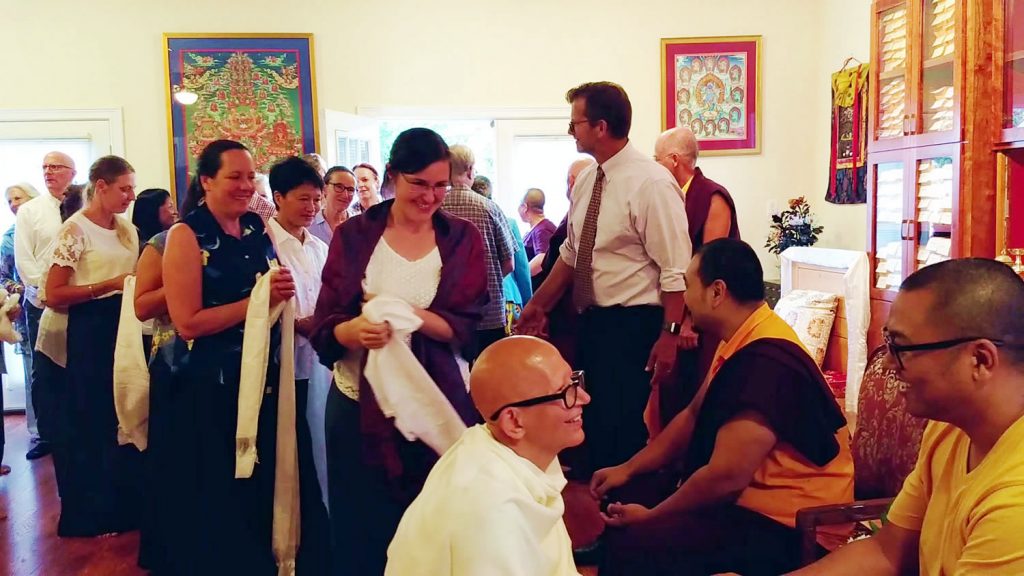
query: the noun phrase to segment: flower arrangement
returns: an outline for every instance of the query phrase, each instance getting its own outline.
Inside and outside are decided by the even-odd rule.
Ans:
[[[815,226],[815,219],[805,198],[802,196],[797,198],[789,200],[787,209],[773,215],[769,234],[765,246],[772,253],[778,255],[791,246],[813,246],[818,240],[818,236],[823,230],[823,226]]]

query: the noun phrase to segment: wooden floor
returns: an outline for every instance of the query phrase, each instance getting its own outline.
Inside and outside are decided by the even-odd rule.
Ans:
[[[30,443],[23,415],[6,415],[4,421],[7,442],[3,462],[13,469],[9,475],[0,477],[0,517],[6,512],[7,518],[0,520],[0,576],[141,576],[147,573],[137,567],[138,532],[103,538],[57,538],[56,528],[60,510],[51,457],[29,462],[24,457]],[[570,483],[565,492],[566,508],[565,520],[575,546],[589,544],[599,535],[603,525],[596,506],[583,485]],[[582,576],[597,576],[596,568],[580,567]]]
[[[7,518],[0,521],[0,576],[139,576],[147,573],[136,566],[138,532],[118,536],[99,538],[57,538],[56,529],[60,509],[51,457],[47,457],[30,462],[24,458],[29,441],[24,415],[6,415],[4,419],[6,442],[3,462],[13,469],[9,475],[0,477],[0,517],[6,512]]]

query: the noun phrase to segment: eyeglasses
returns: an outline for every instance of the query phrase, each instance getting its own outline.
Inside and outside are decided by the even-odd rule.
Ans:
[[[585,387],[585,383],[584,372],[581,370],[572,372],[569,386],[558,393],[536,397],[516,402],[506,404],[499,408],[490,417],[491,421],[497,420],[503,410],[508,408],[521,407],[529,407],[557,400],[562,400],[566,409],[571,409],[576,405],[578,396],[578,390]]]
[[[569,122],[568,129],[570,134],[575,134],[577,124],[588,123],[591,121],[588,118],[583,120],[574,121],[570,120]]]
[[[356,187],[352,186],[347,186],[342,183],[328,183],[328,186],[331,186],[335,192],[348,192],[354,194],[356,191]]]
[[[71,167],[66,165],[58,164],[44,164],[42,167],[43,172],[58,171],[62,169],[71,169]]]
[[[889,354],[893,356],[899,369],[904,371],[904,365],[900,353],[918,351],[933,351],[947,349],[977,340],[987,340],[997,347],[1004,346],[1005,342],[999,339],[994,339],[982,337],[965,337],[947,340],[917,344],[900,345],[895,343],[892,336],[887,329],[883,329],[883,339]]]
[[[432,191],[446,194],[452,190],[452,187],[450,183],[436,184],[432,185],[426,181],[410,179],[407,175],[401,174],[402,178],[416,191],[421,192]]]

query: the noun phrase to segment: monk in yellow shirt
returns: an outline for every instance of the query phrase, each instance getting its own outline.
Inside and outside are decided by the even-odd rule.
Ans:
[[[732,571],[748,576],[781,574],[798,566],[800,537],[795,528],[795,513],[802,508],[853,501],[853,466],[845,418],[816,365],[791,328],[764,303],[763,273],[757,256],[749,245],[735,239],[717,239],[701,247],[686,270],[686,303],[697,329],[721,342],[706,379],[693,401],[648,445],[622,465],[597,471],[590,486],[595,497],[612,500],[607,509],[606,553],[600,576],[700,575]],[[820,542],[824,548],[836,541],[835,536],[823,532]],[[665,468],[682,459],[682,473],[668,473]]]
[[[876,536],[844,547],[815,564],[794,574],[835,576],[918,573],[928,576],[1024,575],[1024,348],[1024,283],[1009,267],[989,259],[961,259],[931,265],[906,278],[893,304],[884,332],[891,360],[901,380],[906,382],[907,409],[911,414],[933,420],[926,429],[916,467],[905,482],[888,515],[888,522]]]

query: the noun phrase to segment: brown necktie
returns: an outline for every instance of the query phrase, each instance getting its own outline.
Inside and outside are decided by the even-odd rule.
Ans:
[[[594,304],[594,292],[592,262],[599,214],[602,197],[604,177],[603,168],[599,167],[597,171],[596,179],[581,231],[574,270],[573,301],[578,311],[582,312]]]

